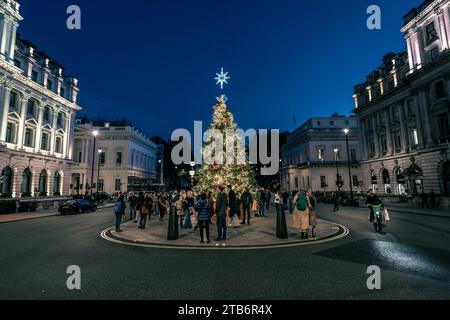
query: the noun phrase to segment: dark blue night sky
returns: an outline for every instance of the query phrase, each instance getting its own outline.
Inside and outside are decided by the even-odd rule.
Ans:
[[[67,74],[75,75],[80,81],[80,105],[84,108],[83,113],[94,117],[127,119],[150,135],[159,134],[167,138],[176,127],[192,129],[194,120],[204,120],[209,124],[215,99],[220,92],[213,79],[222,66],[232,77],[226,91],[229,100],[228,104],[241,128],[277,128],[283,130],[292,130],[294,113],[299,124],[311,116],[330,115],[334,112],[348,114],[353,106],[351,97],[354,84],[364,81],[366,75],[381,63],[381,58],[386,52],[404,50],[405,43],[400,32],[403,15],[422,1],[365,1],[357,0],[335,1],[229,0],[225,1],[207,0],[178,1],[170,0],[132,0],[128,1],[84,0],[75,1],[21,0],[21,12],[25,19],[19,29],[22,37],[28,39],[65,67]],[[382,31],[371,31],[366,28],[366,9],[371,3],[382,7]],[[78,4],[82,11],[82,31],[69,31],[66,27],[66,8],[71,4]]]

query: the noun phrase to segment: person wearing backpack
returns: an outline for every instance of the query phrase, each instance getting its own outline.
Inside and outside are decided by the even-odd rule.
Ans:
[[[247,224],[250,225],[251,214],[250,209],[251,211],[251,206],[253,203],[253,199],[251,193],[249,192],[249,188],[246,188],[244,192],[241,197],[241,199],[243,210],[243,217],[242,224],[245,224],[246,220],[246,216],[247,218]]]
[[[311,205],[309,200],[307,196],[304,192],[299,192],[294,198],[294,227],[296,231],[300,233],[302,239],[308,239],[309,235],[310,224],[309,219],[309,212],[311,209]]]
[[[122,230],[120,228],[122,222],[122,218],[125,214],[126,206],[123,195],[121,196],[116,200],[114,208],[115,216],[115,222],[116,232],[122,232]]]

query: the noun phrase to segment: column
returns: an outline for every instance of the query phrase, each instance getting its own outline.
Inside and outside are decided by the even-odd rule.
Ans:
[[[55,154],[55,147],[56,137],[57,125],[58,113],[58,109],[56,108],[52,108],[52,125],[50,145],[50,154],[53,155]]]
[[[428,109],[428,104],[427,100],[426,91],[422,90],[419,90],[419,96],[420,108],[422,112],[425,129],[425,144],[427,147],[433,145],[433,138],[430,119]]]
[[[3,88],[3,103],[0,107],[0,118],[1,122],[0,127],[1,128],[0,133],[0,141],[5,141],[6,139],[6,135],[8,119],[9,110],[10,98],[11,94],[12,84],[10,80],[4,80],[3,84],[2,82]]]
[[[423,63],[423,57],[420,39],[419,36],[419,30],[417,29],[415,29],[411,39],[411,42],[413,46],[413,50],[415,57],[415,62],[417,66],[418,69],[420,69]]]
[[[74,112],[70,112],[70,130],[68,130],[69,134],[68,145],[68,157],[73,160],[76,155],[74,155],[74,148],[75,128],[75,114]]]
[[[28,102],[31,96],[31,95],[26,93],[22,93],[21,96],[22,101],[21,107],[20,120],[17,133],[17,139],[16,143],[19,148],[23,147],[24,133],[25,127],[26,117]]]
[[[360,137],[361,149],[360,154],[362,155],[364,160],[368,158],[367,143],[366,120],[367,121],[366,119],[360,119]]]
[[[450,44],[450,18],[449,14],[450,14],[449,8],[450,8],[448,5],[447,7],[443,9],[443,14],[444,22],[446,33],[447,39],[447,43]]]
[[[438,18],[439,32],[442,46],[442,50],[444,50],[448,49],[448,39],[445,25],[445,21],[443,15],[443,11],[442,9],[438,9],[436,12]]]
[[[390,119],[389,114],[389,107],[388,109],[384,111],[384,115],[385,123],[384,123],[386,130],[387,151],[388,156],[393,154],[392,137],[392,133],[390,129],[390,125],[389,120]]]
[[[0,56],[4,59],[6,60],[6,44],[7,40],[8,24],[8,19],[5,14],[0,22]]]
[[[414,63],[415,59],[412,47],[411,38],[411,36],[412,35],[408,34],[405,36],[407,44],[407,50],[409,59],[409,66],[410,70],[414,70]]]
[[[409,144],[407,140],[407,136],[405,120],[404,104],[403,102],[398,106],[399,110],[399,116],[401,135],[402,151],[409,151]]]
[[[69,111],[69,112],[65,114],[65,126],[64,131],[65,131],[64,135],[63,148],[63,158],[67,158],[69,151],[70,146],[72,143],[72,141],[70,141],[71,123],[70,119],[71,121],[72,112]]]
[[[40,151],[42,135],[43,116],[44,110],[44,102],[41,102],[38,107],[38,124],[35,139],[35,152],[39,152]]]
[[[378,135],[378,125],[375,117],[372,117],[372,123],[374,135],[375,153],[375,158],[378,158],[380,155],[379,136]]]
[[[420,110],[419,105],[418,97],[417,94],[413,96],[414,106],[414,111],[416,123],[418,138],[419,143],[419,147],[424,147],[425,141],[424,142],[423,132],[422,119]]]
[[[16,36],[18,24],[16,21],[12,21],[11,24],[11,37],[9,47],[8,59],[12,64],[14,61],[15,50],[16,42]]]

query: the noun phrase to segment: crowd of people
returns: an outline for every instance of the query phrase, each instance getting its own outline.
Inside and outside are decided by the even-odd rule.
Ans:
[[[153,192],[136,194],[132,193],[119,194],[115,203],[114,209],[116,216],[116,232],[122,232],[121,224],[125,216],[129,213],[129,219],[138,224],[138,228],[144,230],[153,215],[159,216],[159,222],[164,222],[164,217],[170,212],[170,208],[175,207],[179,228],[189,230],[199,230],[201,243],[211,243],[211,234],[210,225],[215,224],[217,228],[217,235],[213,241],[220,242],[226,241],[228,228],[235,228],[251,224],[252,217],[267,218],[271,203],[288,208],[288,198],[285,194],[273,193],[268,189],[262,188],[253,192],[248,188],[240,194],[232,185],[226,187],[220,185],[217,190],[197,195],[191,191],[185,190],[159,193]],[[315,230],[316,224],[315,211],[316,201],[311,191],[306,194],[308,206],[302,210],[294,209],[294,221],[293,228],[301,233],[301,238],[315,237]],[[293,200],[297,203],[297,197]],[[215,198],[212,193],[216,194]]]

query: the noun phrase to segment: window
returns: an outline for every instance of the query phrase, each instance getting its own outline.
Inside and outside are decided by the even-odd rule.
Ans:
[[[432,49],[431,52],[431,59],[432,61],[436,61],[439,57],[439,51],[438,47],[436,47]]]
[[[106,154],[105,152],[101,152],[99,156],[99,161],[100,165],[105,165],[106,159]]]
[[[121,190],[121,179],[115,179],[115,190],[116,192],[120,192]]]
[[[29,100],[27,106],[27,114],[33,116],[35,115],[35,104],[34,100]]]
[[[386,135],[384,135],[380,136],[381,151],[384,156],[387,152],[387,142]]]
[[[318,148],[318,159],[319,161],[323,161],[325,160],[324,157],[324,149],[320,148],[319,150]]]
[[[446,97],[446,93],[444,81],[440,81],[436,83],[435,84],[435,94],[437,99],[445,98]]]
[[[48,151],[49,149],[49,134],[47,133],[42,133],[41,144],[41,149],[44,150]]]
[[[14,60],[14,64],[17,68],[21,68],[21,62],[19,60],[15,59]]]
[[[46,108],[45,106],[44,111],[43,117],[44,121],[49,122],[50,120],[50,110],[47,106]]]
[[[9,123],[7,124],[6,137],[6,142],[9,143],[15,143],[15,125],[13,123]]]
[[[352,178],[354,188],[355,187],[359,187],[359,180],[357,175],[353,175]]]
[[[57,118],[57,124],[58,128],[61,128],[63,123],[63,115],[60,113],[58,113]]]
[[[65,90],[62,86],[60,89],[60,93],[61,97],[65,97]]]
[[[21,193],[22,197],[31,197],[31,191],[32,175],[31,170],[28,168],[26,168],[23,172],[22,176]]]
[[[427,44],[428,44],[433,41],[437,39],[437,33],[434,24],[434,22],[431,23],[426,26],[425,34],[426,32],[426,40]]]
[[[47,80],[47,88],[48,90],[52,90],[53,86],[53,82],[51,80]]]
[[[54,196],[58,196],[61,195],[60,190],[61,181],[61,177],[59,172],[56,172],[54,176],[53,187],[53,194]]]
[[[38,72],[33,70],[31,74],[31,77],[32,81],[37,82],[38,80]]]
[[[317,126],[321,126],[321,121],[317,121]]]
[[[414,104],[413,99],[409,99],[407,102],[407,114],[411,116],[415,114],[414,108]]]
[[[81,163],[82,161],[82,154],[81,150],[78,154],[78,163]]]
[[[39,178],[38,191],[40,196],[47,196],[47,174],[45,170],[42,170],[39,176]]]
[[[399,121],[400,119],[399,108],[397,107],[393,107],[393,118],[395,121]]]
[[[415,127],[412,131],[412,145],[417,145],[419,144],[418,133],[417,129]]]
[[[329,123],[330,126],[334,126],[335,124],[335,123],[332,119]]]
[[[397,152],[401,151],[402,147],[401,135],[400,131],[397,131],[393,133],[394,139],[394,143],[396,152]]]
[[[104,192],[104,179],[99,179],[98,182],[98,192]]]
[[[351,163],[355,164],[357,161],[357,153],[355,148],[351,148],[350,151],[350,157]]]
[[[12,93],[11,91],[10,98],[10,109],[14,110],[16,109],[17,101],[17,93],[13,91]]]
[[[371,158],[375,156],[375,147],[374,138],[371,138],[369,141],[369,157]]]
[[[122,152],[117,152],[116,155],[116,165],[118,165],[118,166],[122,165]]]
[[[7,166],[1,173],[0,186],[0,193],[3,199],[4,198],[8,198],[12,196],[13,176],[13,172],[11,168],[12,167]]]
[[[26,128],[25,133],[24,142],[24,146],[29,147],[33,147],[34,131],[34,130],[30,128]]]
[[[321,184],[321,188],[324,189],[328,187],[326,180],[326,176],[321,176],[320,179]]]
[[[55,152],[61,154],[62,152],[62,138],[60,137],[56,137],[55,144]]]
[[[295,189],[298,189],[299,188],[299,184],[298,177],[295,177],[294,182],[295,180]]]

